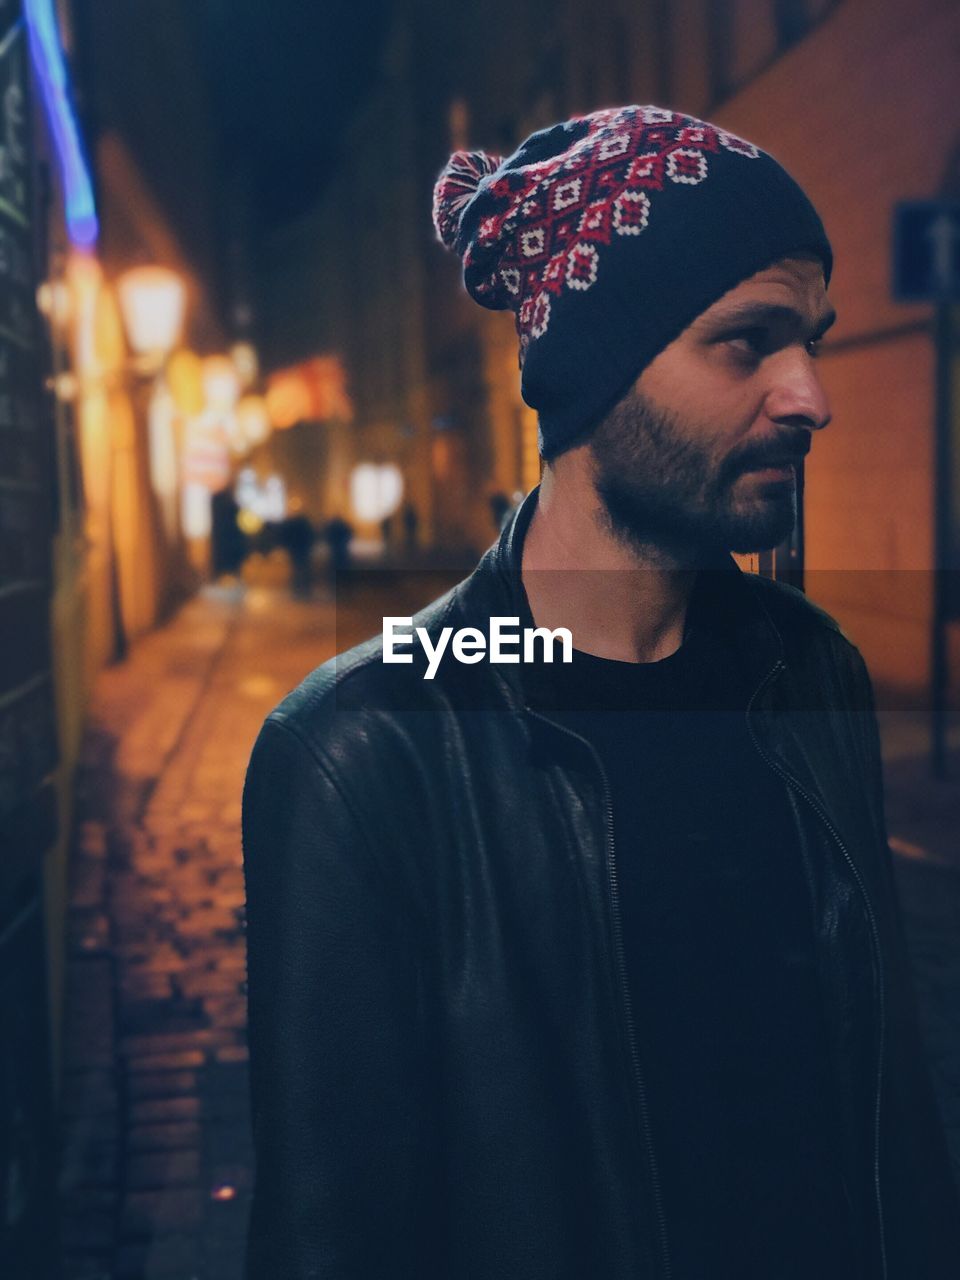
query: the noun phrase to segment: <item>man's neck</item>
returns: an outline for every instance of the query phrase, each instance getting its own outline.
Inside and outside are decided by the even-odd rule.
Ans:
[[[592,486],[578,485],[578,495],[564,493],[547,470],[540,488],[537,505],[524,539],[522,562],[523,583],[536,625],[551,628],[565,626],[571,631],[575,648],[601,657],[632,662],[654,662],[673,654],[682,644],[688,604],[698,571],[680,567],[658,547],[643,548],[626,545],[606,526],[600,501]]]

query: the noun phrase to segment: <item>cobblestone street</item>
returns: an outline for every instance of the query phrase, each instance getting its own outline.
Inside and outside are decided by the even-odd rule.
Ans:
[[[242,869],[240,828],[242,783],[252,744],[265,715],[314,665],[380,628],[381,599],[363,591],[347,602],[295,601],[278,586],[213,587],[185,606],[172,623],[137,643],[128,661],[105,670],[98,680],[78,783],[78,817],[71,900],[62,1143],[63,1238],[68,1280],[148,1278],[222,1280],[239,1278],[252,1169],[246,1070]],[[395,592],[397,611],[414,609],[446,588],[450,578],[419,573]]]
[[[239,1280],[252,1173],[247,1091],[240,802],[244,771],[256,733],[267,711],[316,664],[379,628],[384,599],[363,588],[336,612],[328,600],[292,601],[280,587],[218,587],[189,602],[170,624],[136,644],[129,659],[99,676],[81,768],[70,922],[62,1141],[63,1242],[68,1280]],[[960,758],[954,750],[950,786],[923,781],[915,721],[884,719],[891,826],[931,1058],[955,1154],[960,1162],[960,916]],[[442,592],[450,578],[419,576],[389,608],[402,614]]]

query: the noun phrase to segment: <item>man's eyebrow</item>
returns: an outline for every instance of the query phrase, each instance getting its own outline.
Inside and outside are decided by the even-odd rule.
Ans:
[[[766,324],[787,324],[800,331],[807,327],[807,319],[798,309],[782,304],[751,302],[745,302],[722,309],[718,309],[710,317],[711,325],[719,327],[744,326],[758,326]],[[821,338],[837,319],[835,309],[829,308],[818,319],[811,330],[814,339]]]

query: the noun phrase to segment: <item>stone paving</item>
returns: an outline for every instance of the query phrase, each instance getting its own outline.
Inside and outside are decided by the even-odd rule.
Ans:
[[[255,698],[236,687],[231,661],[237,642],[240,599],[212,591],[183,610],[174,624],[138,644],[130,661],[107,671],[99,681],[79,779],[79,820],[74,863],[67,1004],[62,1183],[67,1277],[238,1277],[251,1162],[246,1093],[239,798],[245,755],[274,687]]]
[[[328,598],[294,601],[277,586],[211,588],[183,608],[172,623],[136,643],[128,660],[98,678],[78,779],[77,831],[73,856],[65,1037],[61,1181],[66,1280],[237,1280],[240,1273],[252,1173],[246,1070],[242,862],[240,832],[242,780],[252,745],[264,716],[312,667],[378,629],[384,606],[370,587],[342,600],[336,610]],[[422,573],[394,586],[388,611],[409,613],[444,590],[455,577]]]
[[[318,662],[377,629],[383,611],[406,613],[444,590],[447,580],[418,577],[388,605],[368,592],[333,607],[329,600],[291,601],[278,587],[215,587],[188,603],[170,624],[138,642],[127,662],[106,670],[98,680],[78,783],[78,816],[70,920],[61,1175],[65,1280],[239,1280],[252,1176],[246,1068],[240,794],[250,748],[266,712]],[[918,760],[924,735],[915,715],[882,716],[892,843],[902,854],[896,860],[931,1063],[955,1159],[960,1160],[960,750],[951,759],[952,782],[931,784]]]

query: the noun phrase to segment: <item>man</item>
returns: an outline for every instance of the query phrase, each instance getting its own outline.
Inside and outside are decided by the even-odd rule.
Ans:
[[[796,466],[830,416],[813,357],[833,314],[825,296],[833,258],[810,202],[772,157],[718,128],[656,107],[599,111],[531,136],[509,160],[458,152],[437,183],[434,218],[442,239],[462,255],[466,287],[482,304],[516,311],[524,398],[538,410],[544,476],[469,578],[413,619],[410,662],[388,661],[380,636],[318,668],[268,719],[253,753],[245,791],[251,1063],[258,1170],[248,1261],[249,1276],[565,1280],[784,1280],[941,1278],[957,1274],[955,1191],[919,1044],[884,825],[881,766],[870,681],[860,654],[830,617],[791,588],[741,572],[730,554],[775,546],[794,524]],[[494,618],[572,634],[573,662],[475,660]],[[467,646],[426,668],[451,634],[472,637]]]

